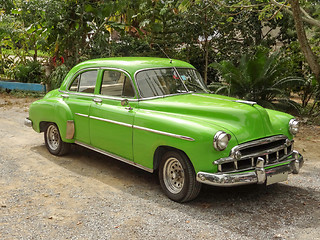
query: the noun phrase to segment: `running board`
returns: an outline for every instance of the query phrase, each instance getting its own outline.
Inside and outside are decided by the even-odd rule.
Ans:
[[[133,166],[144,170],[148,172],[153,173],[154,170],[141,165],[129,160],[122,157],[116,155],[103,150],[99,149],[78,141],[75,141],[75,145],[76,144],[84,147],[102,154],[113,158],[128,164]]]

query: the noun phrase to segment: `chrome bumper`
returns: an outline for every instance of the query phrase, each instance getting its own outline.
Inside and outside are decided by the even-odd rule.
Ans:
[[[277,180],[270,180],[269,182],[273,183],[287,180],[283,179],[282,175],[286,174],[291,173],[297,174],[304,163],[303,156],[298,152],[294,150],[292,154],[293,158],[287,160],[287,164],[271,168],[264,168],[264,159],[259,157],[254,171],[247,172],[229,173],[215,173],[197,172],[197,181],[206,184],[216,186],[234,186],[252,184],[264,184],[266,181],[274,176],[280,176],[280,178],[273,178]]]
[[[32,127],[32,122],[29,118],[25,118],[24,123],[24,125],[28,127]]]

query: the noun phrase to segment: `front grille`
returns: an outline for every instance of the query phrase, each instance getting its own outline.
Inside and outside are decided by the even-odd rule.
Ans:
[[[274,164],[285,160],[292,153],[293,149],[293,140],[289,140],[286,136],[282,135],[278,135],[245,143],[240,145],[233,148],[229,157],[218,160],[213,163],[218,164],[218,168],[219,172],[225,172],[242,171],[247,170],[254,169],[256,165],[258,157],[264,158],[264,165],[266,166]],[[237,161],[233,156],[233,152],[238,150],[241,154],[241,158]]]

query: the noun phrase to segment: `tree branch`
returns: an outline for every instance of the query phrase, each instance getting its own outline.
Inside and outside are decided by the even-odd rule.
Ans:
[[[286,2],[287,4],[287,0],[286,1],[281,7],[280,5],[279,9],[273,14],[273,16],[268,19],[268,21],[274,18],[283,8],[284,7],[285,7]]]
[[[301,12],[306,16],[301,16],[302,20],[305,22],[318,27],[320,28],[320,21],[313,18],[301,7],[300,8]],[[289,10],[289,6],[287,6],[284,4],[278,3],[278,2],[274,0],[270,0],[270,2],[274,5],[279,7],[283,7],[283,10],[289,14],[293,16],[293,14],[291,10]]]

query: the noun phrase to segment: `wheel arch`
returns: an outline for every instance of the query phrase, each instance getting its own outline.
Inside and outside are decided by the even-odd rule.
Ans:
[[[48,124],[50,123],[54,123],[55,122],[45,121],[41,121],[39,124],[40,133],[41,132],[45,132],[46,129]]]
[[[159,167],[162,157],[166,152],[171,151],[176,151],[186,156],[189,161],[193,167],[194,169],[194,167],[188,156],[183,150],[170,146],[164,145],[160,145],[162,146],[158,146],[154,153],[153,160],[153,170],[157,170]]]

